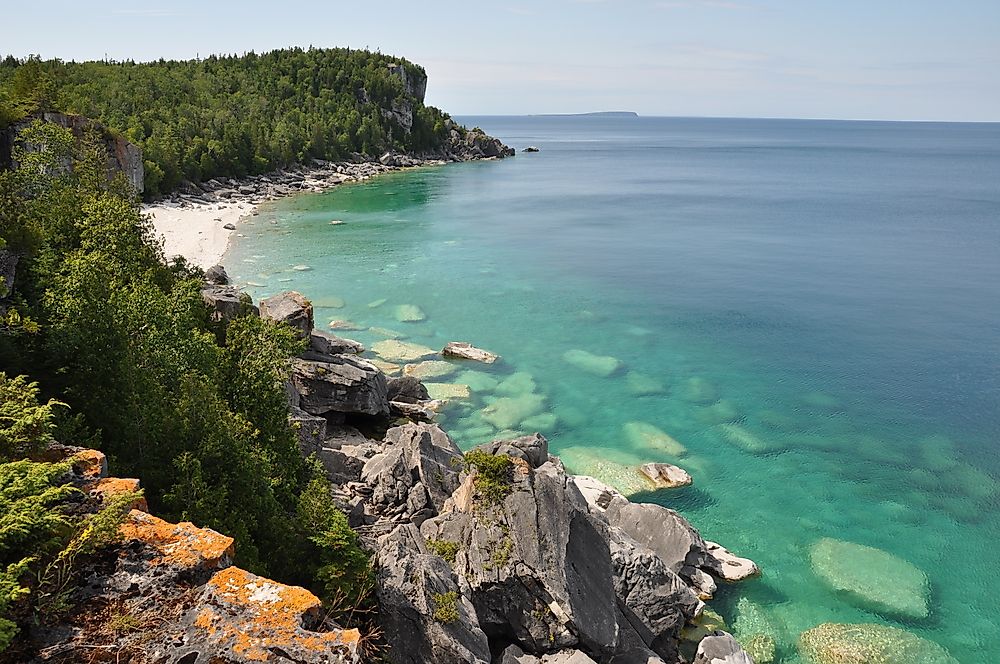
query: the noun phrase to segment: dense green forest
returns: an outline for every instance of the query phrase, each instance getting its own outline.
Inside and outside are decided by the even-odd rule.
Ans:
[[[311,158],[338,159],[357,153],[377,156],[388,148],[417,153],[441,147],[447,138],[446,115],[410,95],[395,64],[401,66],[408,81],[425,79],[424,69],[402,59],[360,50],[309,48],[184,61],[130,62],[69,62],[8,57],[0,63],[0,128],[37,110],[56,110],[83,115],[99,120],[143,149],[147,197],[172,190],[184,179],[199,181],[222,175],[237,176],[262,173]],[[408,130],[386,109],[411,108],[413,126]]]
[[[344,517],[329,501],[329,484],[315,465],[302,460],[289,422],[283,386],[288,358],[303,344],[287,329],[246,314],[226,324],[211,322],[199,292],[203,275],[180,262],[166,265],[135,199],[122,177],[108,181],[106,152],[96,138],[77,142],[67,129],[38,121],[25,130],[25,138],[43,150],[16,155],[20,168],[0,172],[0,246],[20,257],[13,283],[3,284],[0,341],[0,651],[13,638],[20,622],[45,619],[45,612],[65,609],[46,601],[44,570],[72,561],[114,533],[116,513],[91,516],[85,529],[71,507],[76,492],[63,483],[64,467],[39,462],[34,453],[53,441],[102,448],[117,476],[141,478],[152,512],[171,520],[191,520],[237,538],[237,561],[245,567],[356,605],[370,584],[368,563]]]

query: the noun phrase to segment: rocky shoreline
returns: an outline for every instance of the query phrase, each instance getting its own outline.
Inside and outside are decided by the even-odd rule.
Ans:
[[[753,661],[728,633],[715,629],[714,616],[705,603],[722,583],[737,582],[758,573],[757,565],[705,540],[679,513],[659,505],[634,503],[596,478],[570,475],[541,434],[490,442],[464,454],[432,419],[442,406],[415,376],[389,377],[362,356],[363,345],[314,329],[312,304],[299,293],[287,292],[259,302],[259,316],[292,326],[310,344],[307,351],[292,361],[288,391],[291,416],[304,454],[318,457],[335,487],[334,498],[375,558],[380,615],[391,661],[403,664],[422,662],[526,664],[548,662],[748,664]],[[246,301],[218,267],[202,295],[218,321],[246,314]],[[459,341],[441,350],[454,358],[457,349],[471,363],[497,361],[497,356]],[[646,468],[659,477],[673,469]]]
[[[290,361],[286,387],[290,420],[303,455],[318,459],[332,485],[330,501],[342,510],[373,560],[380,635],[376,660],[402,664],[762,664],[783,660],[763,618],[744,606],[736,625],[744,640],[739,643],[709,604],[721,584],[739,583],[760,573],[757,565],[706,539],[680,513],[658,504],[635,503],[597,478],[571,474],[540,433],[493,441],[463,452],[434,420],[448,401],[433,399],[418,376],[386,376],[361,343],[315,329],[313,307],[307,298],[291,290],[255,303],[230,283],[224,267],[209,268],[201,295],[214,320],[222,324],[241,316],[255,316],[293,328],[308,348]],[[233,539],[192,523],[171,524],[147,513],[146,502],[138,498],[121,529],[122,544],[99,557],[72,599],[74,613],[34,631],[35,662],[74,662],[95,646],[128,663],[243,664],[262,661],[308,664],[356,664],[365,660],[369,635],[325,619],[318,599],[308,591],[260,577],[232,565]],[[822,623],[800,634],[797,653],[809,663],[957,664],[943,648],[903,629],[877,624]],[[927,615],[926,583],[917,569],[883,579],[899,563],[883,551],[825,539],[811,553],[834,587],[918,619]],[[52,460],[73,458],[74,482],[95,501],[139,489],[138,480],[108,478],[106,461],[100,452],[57,446]],[[660,489],[686,485],[691,477],[670,464],[642,464],[634,472]],[[499,356],[460,340],[442,347],[439,362],[497,363]],[[110,635],[95,617],[110,606],[145,627]],[[739,630],[739,620],[755,620],[756,630]],[[878,589],[901,579],[911,583]]]

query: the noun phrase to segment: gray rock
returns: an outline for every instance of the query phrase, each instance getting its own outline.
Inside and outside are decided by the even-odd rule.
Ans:
[[[614,585],[620,608],[625,619],[646,646],[668,661],[674,661],[677,657],[677,640],[681,629],[687,621],[695,617],[703,604],[688,586],[653,550],[636,542],[617,528],[612,528],[610,539],[611,556],[614,568]]]
[[[605,514],[610,524],[619,528],[638,542],[650,548],[667,564],[671,571],[686,579],[690,577],[693,568],[703,568],[717,573],[721,572],[718,561],[709,553],[707,545],[695,528],[676,511],[654,504],[635,504],[617,496],[608,504]]]
[[[316,415],[324,415],[331,412],[377,415],[387,415],[389,411],[386,380],[384,374],[367,362],[351,356],[337,355],[324,362],[299,359],[292,360],[292,383],[299,394],[300,406],[304,411]]]
[[[656,488],[674,488],[691,485],[693,481],[692,477],[683,469],[675,465],[664,463],[647,463],[639,466],[639,472],[650,480]]]
[[[298,439],[300,450],[304,457],[319,451],[326,437],[327,420],[322,417],[310,414],[297,407],[291,407],[289,416],[289,420]]]
[[[748,655],[731,635],[725,632],[719,631],[702,639],[698,646],[697,652],[693,664],[754,664],[753,659]]]
[[[612,563],[605,525],[588,515],[586,504],[558,462],[549,461],[536,469],[519,459],[514,462],[509,495],[495,504],[475,492],[475,475],[468,475],[443,514],[425,522],[420,529],[425,537],[459,543],[455,569],[470,583],[471,599],[476,608],[482,629],[493,639],[517,643],[536,655],[582,646],[592,653],[612,653],[617,643],[618,633]]]
[[[230,279],[225,269],[222,265],[216,265],[209,268],[205,271],[205,279],[208,284],[219,285],[230,285]]]
[[[232,230],[230,231],[236,230],[236,228],[235,224],[231,223],[227,223],[222,226],[226,230]]]
[[[390,401],[400,402],[412,404],[416,404],[430,399],[427,389],[418,378],[411,376],[404,376],[402,377],[388,378],[387,383],[388,397]]]
[[[635,648],[615,655],[608,664],[667,664],[662,658],[654,652],[644,648]]]
[[[210,310],[210,318],[215,321],[230,321],[234,319],[248,311],[255,311],[254,307],[248,302],[244,302],[242,294],[237,288],[232,286],[208,285],[201,289],[202,300]]]
[[[360,479],[373,489],[369,506],[371,513],[377,516],[400,510],[416,523],[438,514],[459,485],[459,471],[462,465],[462,455],[459,449],[443,430],[435,424],[409,423],[390,429],[385,435],[385,450],[366,461]]]
[[[314,326],[313,321],[313,308],[309,300],[299,293],[294,291],[288,291],[262,300],[259,305],[261,317],[275,322],[288,324],[297,331],[300,337],[307,338],[310,334]]]
[[[467,597],[467,589],[462,586],[446,562],[439,556],[428,554],[415,526],[406,524],[379,539],[376,547],[377,583],[376,587],[384,633],[390,649],[389,658],[395,664],[422,664],[429,662],[444,664],[487,664],[491,658],[487,637],[479,627],[475,609]]]
[[[540,434],[537,433],[511,440],[498,440],[480,445],[475,448],[486,452],[492,455],[506,455],[524,460],[533,468],[538,468],[549,460],[548,443],[545,437]]]
[[[415,421],[424,422],[433,422],[435,415],[434,411],[419,404],[395,401],[390,401],[390,414],[398,416],[408,418]]]
[[[309,340],[309,350],[315,353],[328,356],[342,354],[359,354],[365,351],[364,345],[356,341],[339,337],[321,330],[311,330]]]

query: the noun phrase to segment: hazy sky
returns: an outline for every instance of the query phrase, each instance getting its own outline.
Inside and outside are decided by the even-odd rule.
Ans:
[[[1000,121],[1000,0],[512,0],[493,3],[426,0],[238,2],[176,0],[155,3],[94,0],[90,2],[51,0],[43,3],[14,3],[5,10],[0,52],[68,59],[123,59],[190,58],[198,54],[260,51],[294,45],[366,47],[406,57],[426,67],[430,78],[427,101],[457,115],[631,110],[650,115],[801,117]]]

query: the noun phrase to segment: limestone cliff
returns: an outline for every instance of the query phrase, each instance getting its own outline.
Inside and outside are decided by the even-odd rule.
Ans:
[[[0,168],[13,168],[17,166],[13,156],[14,148],[19,142],[22,131],[36,120],[52,123],[71,130],[74,136],[79,140],[91,132],[105,146],[108,156],[107,166],[109,177],[120,171],[139,194],[143,191],[144,171],[142,151],[135,145],[98,122],[82,116],[55,112],[38,112],[0,131]],[[29,151],[37,148],[31,144],[22,146]]]

